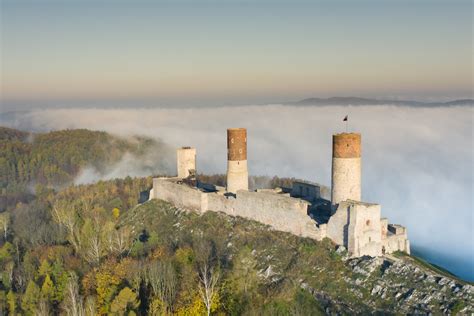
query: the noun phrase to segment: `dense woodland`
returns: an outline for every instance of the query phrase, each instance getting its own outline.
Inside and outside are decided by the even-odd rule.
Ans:
[[[73,130],[54,131],[47,133],[28,133],[0,126],[0,212],[15,206],[17,202],[26,202],[32,199],[35,192],[51,188],[59,189],[71,184],[81,169],[87,166],[100,171],[117,162],[126,152],[131,153],[139,157],[148,149],[157,144],[154,140],[138,137],[127,139],[116,137],[104,132],[91,131],[83,129]]]

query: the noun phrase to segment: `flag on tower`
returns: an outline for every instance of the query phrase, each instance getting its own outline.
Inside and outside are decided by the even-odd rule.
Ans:
[[[346,115],[343,120],[344,121],[348,121],[348,115]]]

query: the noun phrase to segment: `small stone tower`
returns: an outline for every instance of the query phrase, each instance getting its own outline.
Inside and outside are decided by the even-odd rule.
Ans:
[[[177,150],[177,173],[179,178],[187,178],[191,174],[195,174],[196,170],[196,149],[191,147],[182,147]]]
[[[332,173],[331,201],[333,205],[339,204],[342,201],[349,200],[361,201],[361,135],[358,133],[342,133],[333,135]]]
[[[248,190],[248,180],[247,157],[247,132],[245,128],[231,128],[227,130],[227,146],[228,152],[227,175],[227,191],[230,192],[235,193],[239,190]]]

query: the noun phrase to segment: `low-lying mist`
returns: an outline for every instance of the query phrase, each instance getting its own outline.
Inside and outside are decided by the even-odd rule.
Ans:
[[[159,138],[172,146],[193,146],[197,148],[198,173],[224,173],[226,166],[226,127],[246,127],[248,131],[248,150],[249,172],[254,175],[263,175],[301,178],[330,185],[332,133],[346,131],[342,117],[349,115],[348,130],[361,132],[363,145],[363,201],[381,203],[383,215],[393,223],[399,223],[408,227],[409,236],[414,248],[425,249],[431,261],[445,267],[466,279],[474,280],[473,191],[473,107],[419,108],[389,106],[327,107],[297,107],[277,105],[188,109],[61,109],[39,110],[19,113],[0,123],[7,126],[29,130],[42,130],[74,128],[84,128],[107,131],[115,134],[127,136],[136,134]],[[125,159],[119,175],[143,175],[143,169],[134,170],[135,161]],[[174,173],[174,166],[167,163],[162,168],[165,173]],[[83,170],[84,177],[91,177],[90,171]]]

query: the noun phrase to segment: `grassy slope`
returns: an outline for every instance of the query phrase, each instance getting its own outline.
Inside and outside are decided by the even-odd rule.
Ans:
[[[336,253],[334,244],[328,238],[320,242],[273,230],[258,222],[214,212],[207,212],[201,215],[193,212],[180,211],[170,204],[159,200],[152,200],[136,207],[128,212],[121,221],[121,225],[130,226],[137,235],[140,231],[154,232],[172,242],[178,247],[197,234],[213,236],[230,260],[224,267],[225,279],[241,285],[232,290],[239,296],[244,288],[250,288],[251,297],[250,304],[257,306],[276,301],[288,302],[293,300],[295,290],[304,287],[306,292],[316,298],[321,308],[327,306],[343,314],[391,313],[400,309],[402,302],[395,294],[399,291],[405,291],[412,288],[417,292],[430,292],[422,282],[415,280],[413,275],[384,274],[380,267],[367,275],[353,269]],[[415,264],[425,270],[429,269],[437,275],[453,277],[417,258],[404,255],[402,259]],[[375,296],[370,292],[382,279],[388,287],[393,286],[385,297]],[[439,303],[433,299],[430,304],[435,311]],[[456,298],[446,294],[450,301],[456,302]],[[409,308],[417,308],[415,304]]]
[[[265,225],[238,217],[234,218],[221,213],[207,212],[201,216],[195,213],[181,212],[164,201],[152,200],[128,212],[119,225],[131,227],[135,233],[145,230],[149,232],[158,232],[159,236],[175,242],[177,246],[189,239],[195,234],[212,235],[231,260],[225,270],[226,279],[236,279],[235,283],[240,284],[235,291],[240,292],[244,286],[251,289],[254,304],[264,304],[274,299],[285,301],[290,301],[295,290],[303,284],[314,290],[314,294],[323,301],[328,300],[343,313],[365,313],[372,310],[354,293],[356,292],[364,298],[369,298],[370,293],[362,287],[356,287],[355,292],[346,285],[345,278],[354,279],[358,277],[336,254],[333,243],[328,240],[321,242],[299,237],[286,233],[271,230]]]

